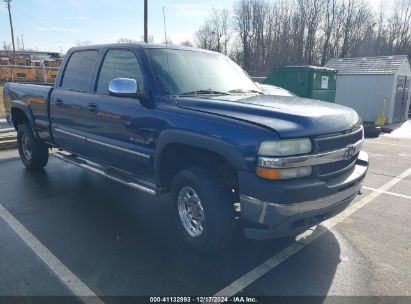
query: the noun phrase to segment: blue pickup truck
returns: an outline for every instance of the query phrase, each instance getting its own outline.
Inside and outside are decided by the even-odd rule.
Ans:
[[[296,235],[344,210],[360,192],[368,167],[368,155],[361,151],[364,139],[362,123],[354,110],[333,104],[290,96],[274,96],[264,94],[239,66],[221,54],[198,49],[142,43],[89,46],[71,49],[66,56],[53,86],[7,83],[4,89],[4,100],[8,120],[18,132],[18,146],[22,163],[30,170],[41,170],[47,164],[50,150],[54,148],[53,156],[152,195],[171,194],[175,210],[176,227],[187,242],[197,250],[207,252],[219,250],[231,243],[237,227],[242,227],[247,238],[266,239]]]

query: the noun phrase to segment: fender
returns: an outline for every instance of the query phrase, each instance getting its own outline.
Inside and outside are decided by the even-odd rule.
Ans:
[[[17,131],[17,127],[14,121],[12,114],[12,110],[14,109],[18,109],[24,112],[28,120],[30,127],[37,138],[38,138],[37,130],[34,126],[34,117],[29,105],[19,100],[12,100],[10,103],[10,108],[11,110],[10,115],[10,119],[14,126]]]
[[[159,175],[161,165],[160,161],[163,150],[168,144],[184,144],[216,153],[226,160],[232,167],[238,170],[247,170],[247,166],[240,150],[233,145],[221,139],[214,137],[183,130],[166,130],[161,133],[157,140],[157,145],[154,160],[155,173],[157,178],[161,175]]]

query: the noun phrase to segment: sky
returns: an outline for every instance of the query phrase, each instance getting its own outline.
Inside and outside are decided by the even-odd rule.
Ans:
[[[118,38],[126,38],[141,41],[143,34],[143,0],[28,0],[12,0],[12,11],[15,36],[23,37],[25,48],[43,51],[52,51],[65,52],[79,42],[87,41],[93,44],[117,42]],[[193,40],[193,34],[204,22],[211,8],[232,8],[235,0],[149,0],[149,20],[148,25],[149,35],[153,35],[155,42],[164,41],[164,32],[162,8],[165,7],[168,40],[178,43],[187,39]],[[11,42],[8,14],[4,2],[0,0],[0,42],[2,47],[3,41]],[[375,7],[379,6],[380,0],[368,0]]]

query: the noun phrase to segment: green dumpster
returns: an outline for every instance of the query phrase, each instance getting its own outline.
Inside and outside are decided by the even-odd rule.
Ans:
[[[288,67],[274,68],[268,77],[262,83],[281,87],[293,93],[298,96],[308,98],[321,100],[334,103],[335,99],[336,90],[337,70],[312,66],[286,66]]]

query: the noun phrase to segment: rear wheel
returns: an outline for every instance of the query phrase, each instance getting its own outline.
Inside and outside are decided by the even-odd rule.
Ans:
[[[18,142],[18,147],[20,158],[23,163],[27,169],[34,171],[39,170],[46,166],[48,162],[49,152],[48,147],[34,137],[33,133],[28,125],[25,123],[18,126],[17,138]]]
[[[234,238],[236,227],[233,196],[230,190],[220,178],[205,168],[199,167],[195,167],[183,170],[175,177],[172,188],[176,211],[177,225],[181,236],[189,245],[198,251],[204,253],[208,253],[221,250],[228,246]]]

